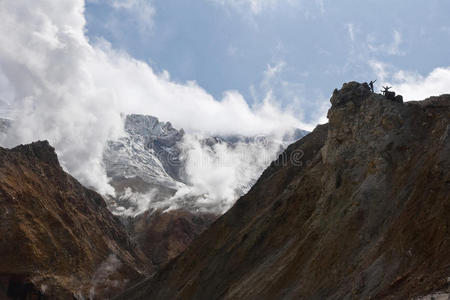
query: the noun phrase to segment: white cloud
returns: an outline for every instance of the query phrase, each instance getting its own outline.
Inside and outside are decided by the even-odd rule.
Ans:
[[[385,81],[389,76],[389,70],[390,66],[387,64],[377,60],[371,59],[373,60],[369,60],[369,65],[372,69],[373,73],[374,72],[378,79],[377,80],[381,81]]]
[[[388,47],[388,53],[392,55],[403,55],[404,53],[400,50],[400,46],[402,42],[402,37],[400,32],[396,30],[394,30],[393,35],[393,40],[392,44]]]
[[[316,0],[316,3],[319,8],[321,15],[324,15],[325,13],[325,9],[324,0]]]
[[[354,24],[350,23],[348,24],[347,25],[347,29],[351,42],[354,42],[355,40],[355,33]]]
[[[399,94],[403,95],[406,100],[421,100],[433,96],[438,96],[442,94],[450,93],[450,67],[445,68],[436,68],[426,76],[414,72],[398,71],[393,76],[393,84],[395,89]]]
[[[206,195],[199,200],[202,207],[211,207],[220,212],[225,212],[239,196],[246,192],[263,171],[276,157],[277,152],[280,151],[280,142],[270,141],[262,138],[259,142],[250,144],[240,143],[230,146],[224,143],[215,144],[211,149],[207,146],[201,144],[198,138],[189,135],[185,137],[185,154],[187,158],[186,171],[191,184],[189,193],[197,195]]]
[[[264,75],[263,84],[268,84],[269,81],[279,74],[284,70],[286,66],[286,62],[284,61],[278,61],[275,65],[268,64],[266,70],[264,71]]]
[[[155,12],[155,10],[150,0],[114,0],[111,5],[116,9],[120,10],[121,9],[125,10],[129,12],[136,17],[140,25],[139,27],[142,31],[146,32],[150,32],[153,26],[153,19]]]
[[[299,0],[207,0],[210,1],[215,2],[222,5],[231,7],[240,11],[249,11],[255,15],[261,14],[260,13],[265,10],[272,9],[278,5],[289,5],[294,6],[298,4]],[[319,6],[321,1],[319,0]],[[321,8],[324,6],[319,7]]]
[[[113,8],[117,12],[124,12],[131,21],[137,23],[136,27],[141,35],[147,35],[151,33],[154,25],[154,21],[155,9],[153,4],[153,0],[87,0],[87,2],[96,3],[100,3],[108,5]],[[117,35],[119,31],[123,33],[123,15],[117,16],[111,16],[107,23],[103,25],[110,30],[111,34]]]
[[[367,46],[370,51],[376,53],[382,53],[395,56],[400,56],[405,55],[405,52],[400,49],[401,45],[403,41],[401,33],[397,30],[393,30],[392,35],[392,42],[388,43],[389,44],[383,43],[379,43],[376,36],[370,33],[367,37]]]
[[[226,92],[219,102],[194,82],[182,84],[171,81],[167,71],[157,75],[149,65],[111,48],[109,44],[103,41],[91,45],[84,34],[85,19],[83,14],[84,4],[83,0],[35,1],[18,0],[0,2],[0,15],[2,22],[0,29],[0,71],[6,79],[10,91],[8,102],[14,102],[20,113],[7,139],[0,141],[2,145],[13,146],[19,143],[26,143],[39,139],[48,139],[56,148],[64,167],[85,184],[94,187],[102,193],[112,192],[102,165],[102,154],[106,141],[121,134],[122,122],[120,113],[138,113],[155,115],[162,120],[170,120],[176,127],[186,129],[190,132],[206,132],[212,134],[238,134],[250,135],[282,132],[293,127],[304,127],[296,118],[284,111],[269,97],[251,108],[241,95],[235,91]]]
[[[404,97],[404,101],[415,100],[422,100],[431,96],[437,96],[443,94],[450,93],[450,67],[440,67],[433,70],[427,75],[423,75],[417,72],[396,69],[394,66],[382,62],[380,61],[372,60],[368,63],[379,80],[379,85],[388,85],[393,86],[393,90]]]

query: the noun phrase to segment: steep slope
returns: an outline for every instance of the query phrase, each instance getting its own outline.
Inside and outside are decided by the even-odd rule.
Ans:
[[[240,159],[246,155],[251,159],[260,156],[262,152],[272,159],[283,150],[287,142],[291,142],[304,136],[307,132],[303,130],[296,129],[282,137],[280,141],[276,141],[275,137],[263,136],[242,136],[238,135],[205,137],[192,134],[187,134],[181,129],[175,129],[170,122],[161,122],[154,116],[133,114],[125,116],[124,125],[125,135],[115,141],[109,141],[105,150],[103,159],[106,171],[112,185],[116,191],[116,197],[109,199],[109,207],[115,214],[131,216],[139,214],[150,208],[158,210],[164,210],[170,207],[174,207],[195,212],[202,210],[218,213],[223,212],[223,206],[229,207],[228,201],[233,202],[253,185],[268,163],[256,160],[253,169],[238,165],[234,167],[235,176],[241,176],[239,184],[231,184],[233,199],[223,199],[231,196],[216,195],[203,186],[206,180],[203,172],[198,170],[202,168],[212,168],[215,162],[233,158]],[[205,208],[205,202],[212,202],[211,207]],[[222,164],[217,167],[224,169]]]
[[[109,208],[116,215],[121,216],[135,242],[141,246],[146,255],[157,265],[162,265],[183,251],[196,236],[202,232],[233,202],[253,185],[268,163],[263,158],[268,156],[271,162],[286,145],[287,141],[297,140],[305,135],[305,131],[297,129],[281,138],[280,142],[265,136],[243,136],[237,135],[205,137],[187,134],[181,129],[176,129],[168,122],[161,122],[154,116],[132,114],[125,117],[124,127],[125,135],[118,140],[109,142],[104,153],[104,162],[108,177],[116,192],[116,196],[107,198]],[[229,183],[221,194],[206,188],[210,176],[217,176],[223,184],[226,179]],[[223,177],[226,171],[228,178]]]
[[[37,142],[9,150],[0,148],[0,255],[0,296],[1,300],[7,295],[14,299],[21,299],[33,295],[47,298],[67,299],[92,297],[101,298],[114,294],[128,283],[150,271],[150,265],[146,258],[130,241],[120,221],[109,212],[104,201],[100,195],[84,187],[61,168],[53,148],[46,142]]]
[[[152,261],[155,266],[161,266],[169,261],[184,251],[191,242],[207,228],[208,228],[217,217],[217,215],[209,213],[195,213],[182,209],[165,212],[161,211],[147,211],[135,217],[128,225],[128,229],[137,244],[140,245],[143,251]]]
[[[449,288],[450,260],[450,95],[431,98],[421,102],[397,103],[370,92],[368,85],[351,82],[334,92],[331,100],[332,106],[328,114],[329,124],[317,127],[313,132],[289,147],[264,173],[248,193],[239,199],[231,209],[214,223],[180,255],[154,276],[133,287],[116,299],[369,299],[408,299]]]
[[[184,134],[183,130],[175,130],[169,122],[165,123],[152,116],[134,115],[128,115],[125,119],[124,129],[125,131],[125,136],[116,141],[110,141],[105,149],[104,158],[105,167],[112,184],[115,188],[117,192],[122,193],[125,188],[129,188],[142,193],[148,192],[151,188],[157,188],[163,190],[168,193],[172,194],[183,185],[180,179],[181,175],[181,165],[173,159],[177,159],[180,151],[176,144],[181,141]]]

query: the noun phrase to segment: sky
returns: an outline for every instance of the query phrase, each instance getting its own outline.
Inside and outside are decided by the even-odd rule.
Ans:
[[[35,0],[0,1],[0,116],[15,119],[8,135],[0,137],[0,146],[9,147],[38,140],[48,140],[55,147],[64,168],[86,185],[104,194],[112,192],[102,164],[102,155],[107,141],[123,136],[123,115],[130,113],[150,114],[192,134],[220,135],[239,134],[244,135],[275,134],[282,135],[293,128],[311,130],[319,123],[325,123],[331,92],[347,81],[366,81],[377,79],[377,85],[390,84],[409,101],[450,92],[450,20],[448,16],[450,4],[447,0],[416,1],[279,0]]]
[[[387,82],[393,85],[401,85],[408,77],[410,81],[425,79],[435,68],[448,68],[450,64],[450,22],[448,18],[450,2],[443,0],[420,1],[414,0],[403,1],[369,0],[365,1],[297,0],[126,0],[122,1],[88,0],[86,7],[87,34],[92,41],[101,38],[108,40],[115,49],[122,49],[134,57],[147,62],[156,70],[167,70],[175,81],[183,82],[194,80],[218,100],[225,91],[238,90],[250,104],[261,100],[269,90],[284,106],[291,106],[296,116],[309,123],[317,122],[326,112],[331,91],[349,80],[366,81],[377,79],[378,87]],[[448,78],[446,87],[438,89],[436,93],[449,92]],[[401,90],[413,99],[416,94]]]

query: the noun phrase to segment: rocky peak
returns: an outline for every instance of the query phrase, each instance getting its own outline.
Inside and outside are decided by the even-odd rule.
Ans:
[[[125,287],[127,283],[140,277],[144,273],[151,270],[152,266],[142,252],[132,243],[120,221],[109,212],[103,199],[99,194],[84,187],[60,167],[54,148],[46,140],[26,145],[21,145],[12,149],[0,148],[0,258],[0,299],[4,299],[7,295],[13,299],[33,299],[36,295],[43,299],[84,299],[91,295],[90,299],[105,298]],[[102,272],[114,265],[113,272]]]
[[[311,133],[292,145],[267,169],[248,193],[239,199],[233,207],[190,245],[188,249],[155,275],[127,292],[117,299],[217,299],[415,299],[420,296],[449,289],[450,265],[450,235],[448,217],[450,213],[450,97],[445,95],[418,102],[400,103],[377,94],[372,94],[366,84],[350,82],[334,92],[331,100],[332,106],[328,112],[329,124],[319,126]]]
[[[351,101],[355,103],[367,98],[372,94],[369,85],[365,83],[354,82],[344,83],[341,90],[335,89],[331,98],[330,101],[332,105],[332,108],[346,103],[347,102]]]
[[[41,141],[34,142],[30,144],[24,145],[20,145],[12,149],[12,151],[20,153],[30,159],[36,159],[42,162],[55,166],[60,167],[57,155],[54,148],[51,146],[47,140]]]
[[[395,139],[395,133],[400,130],[412,112],[409,106],[390,100],[379,94],[371,93],[367,83],[350,82],[343,85],[342,90],[335,90],[330,100],[332,106],[328,112],[329,126],[329,138],[327,141],[324,154],[330,152],[337,154],[342,151],[349,151],[358,150],[348,148],[349,145],[355,145],[363,143],[368,143],[370,149],[374,148],[380,150]]]
[[[184,133],[183,129],[179,130],[175,129],[170,122],[160,122],[158,118],[148,115],[144,115],[132,114],[126,116],[125,123],[125,130],[130,136],[139,137],[149,142],[156,140],[159,140],[169,144],[171,146],[181,139]]]

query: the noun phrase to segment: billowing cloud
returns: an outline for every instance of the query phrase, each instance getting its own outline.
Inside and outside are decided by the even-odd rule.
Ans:
[[[0,73],[4,77],[2,85],[6,85],[8,89],[5,101],[14,105],[20,113],[7,138],[0,141],[2,146],[11,146],[40,139],[48,139],[55,147],[65,168],[85,184],[94,187],[102,193],[112,193],[102,165],[102,155],[106,141],[122,135],[122,124],[121,113],[137,113],[154,115],[163,120],[169,120],[177,127],[194,133],[199,132],[224,135],[237,133],[246,135],[267,134],[284,131],[293,127],[311,128],[280,108],[272,98],[268,97],[251,108],[238,92],[232,91],[226,92],[221,100],[216,100],[194,82],[178,83],[171,80],[167,71],[157,74],[147,63],[134,59],[125,53],[115,50],[105,41],[90,42],[85,35],[84,0],[64,0],[54,1],[40,0],[32,1],[0,1],[0,15],[2,22],[0,29]]]
[[[442,94],[450,93],[450,67],[446,68],[436,68],[426,76],[414,72],[398,71],[393,76],[393,84],[397,92],[403,95],[406,100],[421,100],[433,96],[438,96]]]
[[[422,100],[431,96],[438,96],[442,94],[450,93],[450,67],[440,67],[433,70],[427,75],[423,75],[417,72],[396,69],[395,66],[376,60],[370,60],[369,65],[377,76],[379,80],[378,86],[386,85],[393,86],[393,89],[399,94],[403,95],[405,101],[414,100]]]
[[[226,143],[221,143],[215,144],[212,148],[201,143],[199,138],[191,135],[187,135],[184,140],[184,154],[186,157],[186,173],[189,179],[189,185],[182,189],[171,199],[172,203],[176,204],[178,199],[182,200],[187,195],[196,195],[196,206],[208,210],[212,210],[223,213],[232,205],[237,198],[247,192],[260,175],[265,168],[274,160],[281,149],[281,141],[275,137],[268,138],[264,137],[256,138],[256,141],[252,143],[237,143],[233,145],[229,145]]]

